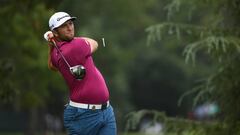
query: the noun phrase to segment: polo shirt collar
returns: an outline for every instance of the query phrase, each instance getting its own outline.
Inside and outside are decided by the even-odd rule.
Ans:
[[[69,43],[76,38],[73,38],[72,40],[68,42],[66,41],[58,41],[56,42],[58,47],[59,47],[59,48],[65,44]]]
[[[65,44],[69,42],[63,41],[58,41],[56,42],[58,47],[60,47]]]

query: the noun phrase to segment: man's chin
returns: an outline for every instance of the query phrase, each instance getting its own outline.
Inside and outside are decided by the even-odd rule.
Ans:
[[[73,40],[75,38],[73,37],[69,37],[64,40],[68,42],[69,42]]]

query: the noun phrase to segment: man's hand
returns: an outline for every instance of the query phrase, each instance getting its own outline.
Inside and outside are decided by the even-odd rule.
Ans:
[[[45,40],[49,42],[51,42],[54,37],[53,33],[51,31],[47,31],[44,35]]]

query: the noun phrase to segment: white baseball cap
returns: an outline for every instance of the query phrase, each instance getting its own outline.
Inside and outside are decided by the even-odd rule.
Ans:
[[[50,30],[52,30],[60,26],[64,23],[69,20],[74,20],[77,18],[75,17],[71,17],[68,13],[64,12],[57,12],[51,16],[49,20],[49,26]]]

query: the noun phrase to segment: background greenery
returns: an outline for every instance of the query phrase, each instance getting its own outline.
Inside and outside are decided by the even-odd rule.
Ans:
[[[211,130],[204,128],[204,124],[199,124],[197,129],[190,126],[182,127],[182,121],[175,125],[177,130],[172,130],[169,134],[189,134],[219,134],[219,132],[226,134],[239,134],[239,115],[240,111],[239,98],[240,71],[239,66],[239,37],[240,33],[239,26],[240,4],[238,0],[198,0],[130,0],[91,0],[87,1],[79,0],[54,0],[50,1],[44,0],[40,1],[34,0],[0,0],[0,28],[1,26],[0,41],[0,122],[0,131],[7,132],[19,132],[31,135],[49,131],[45,119],[47,113],[55,118],[62,119],[62,109],[68,98],[68,92],[64,81],[59,74],[49,71],[47,67],[47,45],[43,38],[43,34],[48,30],[48,19],[55,11],[64,11],[78,18],[75,22],[76,36],[86,36],[96,39],[100,46],[97,52],[93,56],[97,66],[104,75],[110,91],[112,104],[115,110],[119,132],[125,131],[127,120],[133,119],[126,117],[130,112],[143,109],[156,110],[165,113],[167,118],[177,121],[179,117],[188,119],[188,113],[193,111],[194,107],[206,102],[216,102],[220,107],[221,112],[213,119],[225,124],[218,126],[208,126]],[[101,40],[104,36],[106,43],[106,47],[102,47]],[[60,132],[64,132],[63,127]],[[177,131],[182,128],[182,132]]]

